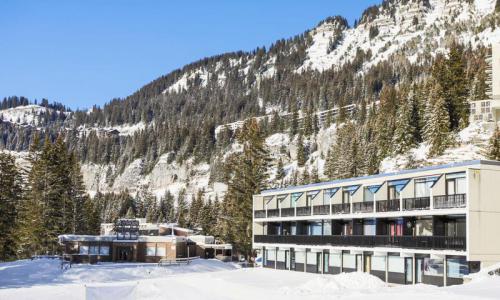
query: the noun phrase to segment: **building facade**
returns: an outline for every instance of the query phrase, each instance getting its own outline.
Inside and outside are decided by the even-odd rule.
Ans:
[[[359,271],[370,273],[389,283],[400,284],[428,283],[440,286],[462,284],[464,276],[500,261],[500,235],[497,230],[500,219],[500,162],[490,161],[467,161],[458,163],[397,172],[266,191],[253,197],[253,247],[263,258],[263,267],[296,271],[329,274]]]
[[[194,235],[193,230],[179,227],[169,224],[163,224],[147,223],[145,219],[121,219],[114,223],[101,223],[101,235],[76,235],[68,234],[59,236],[59,241],[63,248],[64,257],[68,260],[75,263],[120,262],[134,262],[157,263],[161,260],[173,260],[198,256],[202,258],[216,258],[226,261],[231,260],[232,248],[231,244],[217,244],[213,236]]]

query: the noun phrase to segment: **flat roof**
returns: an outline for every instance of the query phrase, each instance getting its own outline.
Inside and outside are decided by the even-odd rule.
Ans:
[[[341,184],[356,181],[368,179],[372,179],[399,175],[410,174],[424,171],[428,171],[437,170],[455,167],[459,167],[482,164],[480,165],[489,165],[500,166],[500,161],[486,160],[468,160],[470,161],[465,161],[453,163],[438,165],[431,166],[414,169],[408,169],[395,172],[383,173],[371,175],[341,179],[323,182],[304,185],[293,186],[282,188],[263,190],[260,195],[271,193],[291,191],[296,190],[300,190],[305,188],[318,187],[322,187],[328,185]]]
[[[161,236],[146,236],[142,235],[135,239],[128,240],[126,239],[117,239],[115,235],[76,235],[68,234],[66,235],[60,235],[59,238],[60,241],[82,241],[95,242],[99,241],[112,242],[132,242],[130,243],[137,242],[165,242],[175,240],[184,240],[187,238],[180,236],[173,236],[169,235]]]

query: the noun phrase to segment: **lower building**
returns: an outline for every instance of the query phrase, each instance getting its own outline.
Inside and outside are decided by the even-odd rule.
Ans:
[[[193,235],[193,230],[182,228],[167,224],[160,224],[146,223],[144,219],[121,219],[115,224],[105,223],[101,225],[101,235],[59,235],[59,241],[62,246],[65,259],[75,263],[120,262],[134,262],[157,263],[161,260],[174,260],[199,256],[203,258],[215,258],[225,261],[230,261],[232,257],[232,244],[216,244],[213,236]]]

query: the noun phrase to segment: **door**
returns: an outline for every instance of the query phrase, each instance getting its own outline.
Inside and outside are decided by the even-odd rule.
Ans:
[[[323,273],[329,273],[329,254],[328,252],[324,252],[323,255]]]
[[[356,255],[356,268],[357,272],[363,272],[363,266],[362,259],[363,255],[358,255],[360,254]]]
[[[413,282],[413,258],[409,257],[411,258],[405,258],[405,283],[408,284],[412,284]]]
[[[132,247],[118,247],[117,250],[117,260],[120,261],[126,262],[128,261],[132,261],[133,257],[133,251]]]
[[[316,273],[322,273],[322,252],[318,252],[317,254],[316,252]]]
[[[369,273],[371,272],[371,255],[367,255],[365,256],[364,265],[364,272]]]
[[[422,258],[416,258],[415,269],[416,267],[415,274],[415,283],[423,283],[422,278],[424,267],[423,269],[424,259]]]
[[[294,249],[291,249],[290,252],[290,269],[292,270],[296,270],[295,259],[295,253]]]

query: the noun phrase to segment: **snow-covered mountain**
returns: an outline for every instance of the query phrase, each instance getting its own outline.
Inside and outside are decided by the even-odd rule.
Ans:
[[[191,105],[214,100],[199,97],[205,95],[203,91],[221,90],[214,98],[232,98],[231,90],[246,89],[241,93],[248,97],[235,106],[240,110],[228,112],[225,107],[217,107],[220,112],[237,117],[233,119],[222,116],[228,123],[244,120],[239,112],[244,105],[254,104],[252,115],[271,114],[275,111],[285,113],[284,104],[263,102],[261,83],[267,79],[279,81],[285,60],[293,74],[315,71],[320,73],[354,63],[361,51],[364,58],[356,70],[359,79],[372,67],[382,62],[419,64],[440,52],[446,53],[449,45],[455,41],[474,48],[500,41],[500,18],[495,12],[496,0],[385,0],[382,4],[368,8],[354,26],[349,26],[343,17],[332,17],[320,22],[318,26],[287,42],[279,40],[269,52],[258,50],[253,52],[218,56],[190,65],[158,79],[136,93],[135,98],[147,99]],[[192,156],[179,162],[171,158],[176,154],[165,150],[157,158],[131,155],[125,166],[118,167],[116,163],[99,163],[84,161],[82,168],[85,183],[89,192],[116,192],[128,189],[131,193],[146,188],[159,195],[168,190],[174,193],[185,187],[190,195],[203,188],[209,197],[222,196],[226,188],[223,183],[210,181],[215,163],[198,162]],[[120,145],[123,138],[139,137],[145,131],[159,131],[158,126],[169,120],[153,114],[139,117],[125,115],[111,106],[101,112],[89,111],[86,115],[96,116],[91,121],[82,122],[77,114],[68,114],[69,120],[64,123],[64,128],[79,137],[87,137],[97,133],[97,138],[117,141],[113,146]],[[271,134],[266,141],[275,160],[282,159],[288,180],[297,169],[317,169],[320,177],[324,178],[325,157],[336,137],[336,124],[326,128],[320,128],[319,133],[304,143],[312,149],[305,167],[297,168],[297,137],[292,138],[285,132]],[[422,144],[410,151],[417,164],[439,163],[457,160],[484,158],[484,147],[493,130],[493,124],[473,123],[456,136],[456,145],[441,156],[429,159],[427,155],[428,145]],[[44,107],[29,105],[0,111],[0,119],[15,126],[38,126],[37,116],[46,111]],[[385,158],[381,165],[381,171],[391,171],[406,167],[407,156]],[[235,143],[229,146],[226,154],[238,151],[239,146]],[[136,103],[123,102],[134,112]],[[102,120],[106,114],[119,121]],[[189,95],[179,100],[175,96],[182,93]],[[283,154],[282,148],[287,148],[289,156]],[[241,86],[233,87],[241,78]],[[190,94],[191,89],[203,92]],[[183,144],[178,151],[189,147]],[[213,102],[220,106],[225,102]],[[188,117],[179,113],[179,118]],[[88,148],[95,145],[83,145]],[[132,152],[137,149],[126,150]]]

